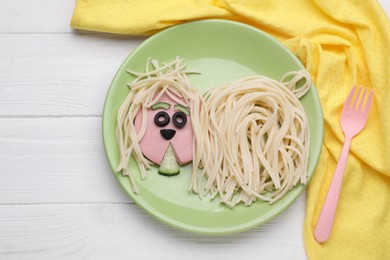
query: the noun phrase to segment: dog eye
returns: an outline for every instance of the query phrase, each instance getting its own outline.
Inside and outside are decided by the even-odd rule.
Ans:
[[[187,117],[185,113],[180,111],[174,113],[172,118],[174,126],[178,128],[181,128],[185,126],[187,122]]]
[[[154,118],[154,122],[157,126],[162,127],[163,127],[169,124],[170,120],[169,114],[164,111],[161,111],[157,113]]]

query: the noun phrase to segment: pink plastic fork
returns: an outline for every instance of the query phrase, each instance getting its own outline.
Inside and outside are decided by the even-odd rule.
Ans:
[[[366,123],[372,101],[373,94],[373,90],[367,91],[367,88],[362,91],[362,87],[358,88],[356,95],[354,95],[356,87],[355,85],[350,92],[348,97],[345,102],[340,120],[345,139],[340,157],[322,209],[316,226],[314,230],[314,236],[317,242],[322,243],[328,240],[331,232],[337,204],[339,196],[348,154],[352,138],[362,130]]]

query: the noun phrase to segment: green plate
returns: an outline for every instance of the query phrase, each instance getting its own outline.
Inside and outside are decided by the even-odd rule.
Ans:
[[[113,80],[106,99],[103,116],[103,138],[107,158],[115,176],[126,193],[130,196],[132,200],[156,218],[170,225],[183,230],[205,234],[220,235],[244,231],[267,222],[285,210],[305,189],[305,185],[299,185],[287,193],[283,199],[272,205],[258,201],[247,207],[239,205],[232,209],[218,203],[207,198],[200,200],[197,195],[188,191],[190,180],[191,165],[185,166],[179,175],[174,177],[167,177],[157,174],[157,167],[150,170],[146,180],[140,180],[136,163],[132,160],[130,164],[140,193],[135,195],[131,190],[128,178],[114,171],[119,162],[117,147],[115,139],[116,115],[119,108],[129,90],[126,84],[132,81],[133,77],[127,73],[126,69],[138,71],[144,71],[146,61],[149,57],[157,59],[161,62],[171,61],[177,56],[183,58],[189,70],[199,71],[201,75],[191,75],[190,80],[201,91],[221,83],[227,83],[245,76],[260,74],[279,80],[284,73],[293,70],[305,69],[299,60],[279,42],[265,33],[255,28],[240,23],[223,20],[204,20],[175,26],[154,35],[146,40],[130,54],[119,69]],[[308,170],[311,177],[319,158],[323,136],[323,118],[319,98],[313,85],[309,92],[301,99],[309,119],[311,139]]]

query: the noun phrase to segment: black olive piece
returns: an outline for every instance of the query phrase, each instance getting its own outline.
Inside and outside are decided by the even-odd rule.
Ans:
[[[157,113],[154,118],[154,122],[157,126],[162,127],[163,127],[169,124],[170,120],[169,114],[164,111],[161,111]]]
[[[175,130],[171,129],[164,129],[160,130],[160,132],[162,136],[165,140],[169,140],[173,138],[176,132]]]
[[[179,111],[174,113],[172,118],[174,126],[178,128],[181,128],[185,126],[187,122],[187,117],[185,113],[181,111]]]

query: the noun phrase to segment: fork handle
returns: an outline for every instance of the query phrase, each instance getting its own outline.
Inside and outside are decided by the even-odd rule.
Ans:
[[[337,164],[326,198],[324,203],[316,226],[314,230],[314,237],[317,242],[321,243],[326,242],[329,238],[331,231],[335,214],[339,196],[343,179],[344,173],[345,168],[350,147],[351,137],[346,137],[343,146],[342,151]]]

